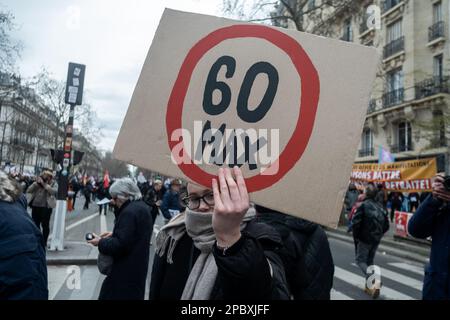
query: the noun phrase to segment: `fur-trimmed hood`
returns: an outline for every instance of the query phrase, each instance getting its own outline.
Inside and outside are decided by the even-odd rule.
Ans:
[[[22,193],[21,189],[17,182],[9,178],[7,174],[4,172],[0,170],[0,201],[3,201],[12,203],[16,201],[20,198],[20,196]]]

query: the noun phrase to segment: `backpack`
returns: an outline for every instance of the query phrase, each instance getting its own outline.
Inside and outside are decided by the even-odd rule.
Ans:
[[[257,206],[258,220],[268,224],[275,228],[281,236],[284,246],[279,252],[280,256],[284,263],[289,289],[294,300],[329,300],[333,282],[334,270],[334,263],[326,234],[320,226],[311,222],[298,218],[293,217]]]

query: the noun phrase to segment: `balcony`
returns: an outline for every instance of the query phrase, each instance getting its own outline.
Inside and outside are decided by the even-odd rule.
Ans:
[[[369,102],[369,104],[367,112],[369,114],[375,112],[376,107],[377,103],[376,104],[376,99],[371,99]]]
[[[383,108],[387,108],[396,105],[403,103],[404,99],[404,90],[402,87],[401,89],[395,90],[384,94],[383,97]]]
[[[404,51],[404,36],[392,41],[384,47],[383,53],[383,57],[384,59],[388,58],[393,55],[402,51]]]
[[[413,151],[413,147],[412,144],[399,144],[391,146],[391,153],[398,153],[402,152]]]
[[[372,148],[365,148],[367,149],[363,149],[359,150],[359,157],[364,157],[373,156],[374,154],[374,149]]]
[[[360,35],[365,33],[365,32],[369,30],[368,25],[367,27],[367,23],[366,19],[367,21],[366,17],[360,25],[359,31]]]
[[[383,13],[387,12],[388,11],[396,6],[403,1],[401,0],[385,0],[383,6]]]
[[[429,27],[428,35],[429,39],[428,41],[431,42],[437,39],[441,38],[445,36],[445,25],[444,21],[440,21],[436,23]]]
[[[416,99],[421,99],[441,93],[450,93],[450,80],[449,82],[450,77],[432,77],[434,78],[427,79],[416,84],[415,89],[415,93]]]

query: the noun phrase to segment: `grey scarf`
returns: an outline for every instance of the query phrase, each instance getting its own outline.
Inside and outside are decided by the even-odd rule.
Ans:
[[[156,252],[162,257],[167,251],[167,263],[173,263],[172,257],[175,249],[179,241],[186,232],[193,241],[196,248],[200,250],[201,254],[197,259],[191,271],[185,286],[181,299],[184,300],[208,300],[212,291],[217,275],[217,267],[212,252],[212,248],[215,241],[215,235],[212,226],[212,213],[205,213],[195,212],[187,209],[185,213],[179,215],[162,228],[157,237],[156,242]],[[245,228],[247,222],[255,218],[256,212],[252,206],[247,212],[241,225],[241,231]]]

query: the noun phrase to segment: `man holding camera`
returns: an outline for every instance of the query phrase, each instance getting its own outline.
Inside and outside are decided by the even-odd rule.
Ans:
[[[432,243],[430,257],[430,261],[425,270],[425,275],[422,296],[424,300],[450,300],[450,259],[450,207],[449,203],[450,199],[450,177],[446,177],[442,174],[438,174],[433,181],[433,193],[427,197],[410,220],[408,224],[408,231],[413,237],[425,239],[432,236]]]

